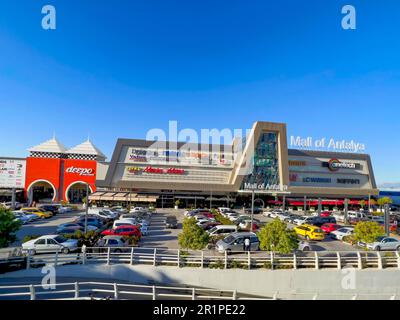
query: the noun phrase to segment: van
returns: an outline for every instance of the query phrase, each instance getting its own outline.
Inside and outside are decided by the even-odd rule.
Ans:
[[[258,238],[255,233],[247,232],[237,232],[233,233],[222,240],[218,241],[216,245],[216,249],[219,253],[223,253],[227,252],[228,254],[232,252],[245,252],[244,244],[246,239],[250,239],[250,251],[258,251],[260,243]]]
[[[225,236],[238,231],[236,230],[238,229],[236,225],[218,225],[207,231],[210,237],[223,236]]]
[[[125,220],[116,220],[113,224],[113,229],[115,229],[120,226],[125,225],[131,225],[136,226],[137,224],[135,219],[127,219]]]

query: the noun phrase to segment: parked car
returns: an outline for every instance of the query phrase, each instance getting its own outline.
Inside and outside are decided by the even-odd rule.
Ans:
[[[23,225],[28,223],[32,221],[31,219],[22,212],[21,212],[15,211],[17,212],[13,212],[15,219],[16,220],[20,222],[22,223],[20,224],[24,224]]]
[[[327,211],[325,211],[321,213],[320,216],[321,217],[331,217],[331,212]]]
[[[60,233],[59,230],[69,228],[73,228],[77,230],[84,230],[85,224],[81,222],[82,223],[65,223],[58,226],[56,232],[59,233]],[[87,228],[88,231],[97,231],[98,229],[98,227],[92,225],[88,225]]]
[[[75,228],[73,227],[69,227],[65,228],[58,228],[56,231],[57,234],[62,235],[72,235],[76,233],[78,231],[84,232],[84,227]]]
[[[72,208],[67,206],[62,206],[62,205],[58,207],[58,213],[60,214],[64,214],[72,212],[73,210]]]
[[[332,231],[330,234],[330,235],[332,239],[341,240],[339,241],[343,240],[344,237],[353,235],[354,233],[354,228],[352,227],[343,227],[335,231]]]
[[[299,217],[294,220],[294,224],[297,224],[295,225],[300,226],[304,224],[312,224],[314,220],[314,217],[306,216],[301,216],[303,217]]]
[[[39,216],[35,214],[33,214],[21,211],[13,211],[14,214],[19,215],[23,215],[29,219],[28,223],[29,222],[32,222],[38,220],[39,218]]]
[[[289,214],[289,215],[285,217],[283,221],[291,224],[294,224],[294,222],[298,217],[299,219],[299,215],[293,214]]]
[[[148,234],[148,225],[144,224],[139,224],[140,228],[140,231],[143,236],[147,236]]]
[[[134,219],[124,219],[122,220],[118,220],[114,221],[113,225],[113,229],[115,229],[119,227],[120,226],[128,225],[137,226],[139,225],[137,221]]]
[[[238,227],[234,225],[217,225],[206,232],[211,236],[209,237],[225,236],[238,231]]]
[[[315,226],[320,227],[325,224],[330,223],[336,224],[337,222],[335,218],[330,216],[328,217],[314,217],[311,223],[309,223]]]
[[[207,222],[209,223],[202,224],[201,227],[203,229],[206,231],[210,230],[215,227],[219,225],[221,225],[221,223],[219,222]]]
[[[124,248],[128,248],[129,247],[128,243],[124,240],[123,236],[117,236],[113,235],[111,236],[104,236],[103,238],[99,239],[95,246],[98,248],[111,248],[110,251],[116,253],[126,251]]]
[[[25,213],[34,214],[38,216],[39,218],[44,219],[51,218],[53,215],[53,213],[49,211],[44,211],[40,209],[31,207],[27,207],[29,208],[22,208],[21,211],[23,211]]]
[[[141,212],[145,212],[147,211],[146,208],[142,207],[135,207],[131,209],[130,212],[130,213]]]
[[[221,253],[227,252],[228,254],[232,252],[241,252],[245,251],[244,244],[247,237],[250,241],[250,251],[258,251],[260,243],[258,238],[256,234],[251,232],[236,232],[226,237],[222,240],[219,240],[216,245],[216,250]]]
[[[304,224],[303,225],[295,227],[294,230],[296,233],[298,235],[305,238],[307,240],[316,240],[321,241],[325,239],[325,235],[323,231],[318,227],[312,225]]]
[[[129,236],[135,236],[139,238],[140,239],[142,235],[138,226],[128,225],[122,225],[120,226],[119,226],[115,229],[108,229],[102,232],[101,235],[109,236],[110,235]]]
[[[61,252],[65,254],[78,250],[78,241],[74,239],[67,239],[59,235],[46,235],[38,238],[39,239],[34,239],[26,242],[22,244],[22,249],[24,252],[28,252],[32,255],[35,255],[37,253],[44,253]]]
[[[87,225],[95,226],[96,227],[100,229],[104,226],[105,223],[97,217],[88,216],[87,219]],[[80,216],[82,217],[77,218],[74,222],[78,224],[85,224],[85,216]]]
[[[341,228],[341,226],[337,224],[333,223],[327,223],[323,225],[322,224],[321,228],[326,234],[330,234],[332,232],[337,230]]]
[[[263,209],[258,207],[255,207],[253,211],[254,214],[261,214],[263,213]],[[246,210],[245,208],[245,212],[248,214],[251,214],[252,213],[252,209],[251,208],[247,208]]]
[[[12,202],[5,202],[1,204],[1,205],[6,208],[4,209],[10,209],[19,210],[25,205],[21,203],[16,201],[14,204],[14,208],[12,208]]]
[[[318,248],[311,243],[312,242],[306,241],[299,241],[298,249],[296,250],[303,252],[316,251],[317,249]]]
[[[378,251],[388,250],[391,251],[400,251],[400,240],[395,238],[389,237],[379,237],[376,242],[372,243],[364,244],[366,243],[361,242],[358,244],[362,247],[365,247],[371,250]]]
[[[47,211],[52,212],[54,216],[58,214],[59,212],[59,206],[55,205],[47,204],[42,204],[44,205],[39,205],[38,208],[39,209],[43,211]]]
[[[167,216],[166,223],[166,228],[171,229],[177,229],[178,225],[178,222],[176,217],[170,216],[168,218]]]

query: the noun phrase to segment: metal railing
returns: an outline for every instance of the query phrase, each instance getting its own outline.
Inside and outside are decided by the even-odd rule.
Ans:
[[[26,269],[38,267],[49,264],[56,266],[72,264],[104,264],[108,265],[117,264],[164,266],[208,268],[221,269],[239,268],[244,269],[268,269],[272,270],[289,269],[341,269],[350,267],[358,269],[382,269],[393,268],[400,269],[400,252],[309,252],[295,253],[286,255],[269,252],[246,252],[231,254],[216,254],[210,251],[187,251],[168,249],[146,248],[137,247],[125,248],[87,248],[85,252],[66,254],[61,253],[37,255],[32,256],[28,253],[27,257],[22,257],[0,260],[0,267],[4,264],[23,263]]]
[[[158,286],[100,282],[76,282],[72,283],[56,283],[51,289],[38,284],[0,286],[0,299],[7,300],[24,299],[37,300],[41,299],[46,300],[68,300],[72,299],[77,300],[81,299],[104,300],[136,299],[143,300],[157,300],[161,299],[180,300],[245,300],[249,298],[240,297],[235,290],[222,290],[195,288]]]
[[[399,293],[342,293],[292,292],[289,293],[277,292],[272,293],[266,297],[252,296],[239,293],[235,290],[220,290],[200,288],[176,287],[141,285],[118,283],[96,282],[76,282],[72,283],[57,283],[51,288],[46,288],[42,285],[36,284],[16,285],[0,286],[0,300],[95,300],[201,300],[217,300],[221,301],[232,300],[286,300],[290,299],[294,300],[298,299],[305,300],[329,300],[333,299],[346,300],[399,300],[400,296]]]

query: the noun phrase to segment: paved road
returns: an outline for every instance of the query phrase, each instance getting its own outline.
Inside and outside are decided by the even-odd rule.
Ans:
[[[47,219],[42,220],[38,220],[32,223],[24,225],[22,227],[17,233],[18,240],[12,246],[17,246],[21,245],[22,240],[25,236],[34,235],[47,235],[55,233],[58,225],[66,223],[73,222],[80,213],[78,211],[77,213],[73,213],[59,214],[54,217]]]

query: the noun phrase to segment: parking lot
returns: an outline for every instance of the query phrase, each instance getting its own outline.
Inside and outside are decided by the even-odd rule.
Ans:
[[[178,236],[182,229],[182,224],[184,217],[184,210],[166,209],[158,209],[156,214],[153,214],[148,234],[142,238],[139,244],[142,247],[166,249],[179,249],[178,240]],[[58,225],[65,223],[71,222],[76,219],[77,216],[85,213],[82,211],[73,213],[61,214],[49,219],[41,220],[22,226],[21,230],[17,233],[18,241],[12,245],[18,247],[25,236],[38,235],[45,235],[54,234]],[[318,251],[354,251],[356,248],[340,241],[333,240],[328,237],[323,242],[312,242],[314,248]],[[178,229],[167,229],[165,221],[168,216],[173,216],[177,217],[178,223]],[[263,222],[270,222],[274,219],[259,215],[255,215],[255,218]],[[293,224],[288,227],[294,228]]]

